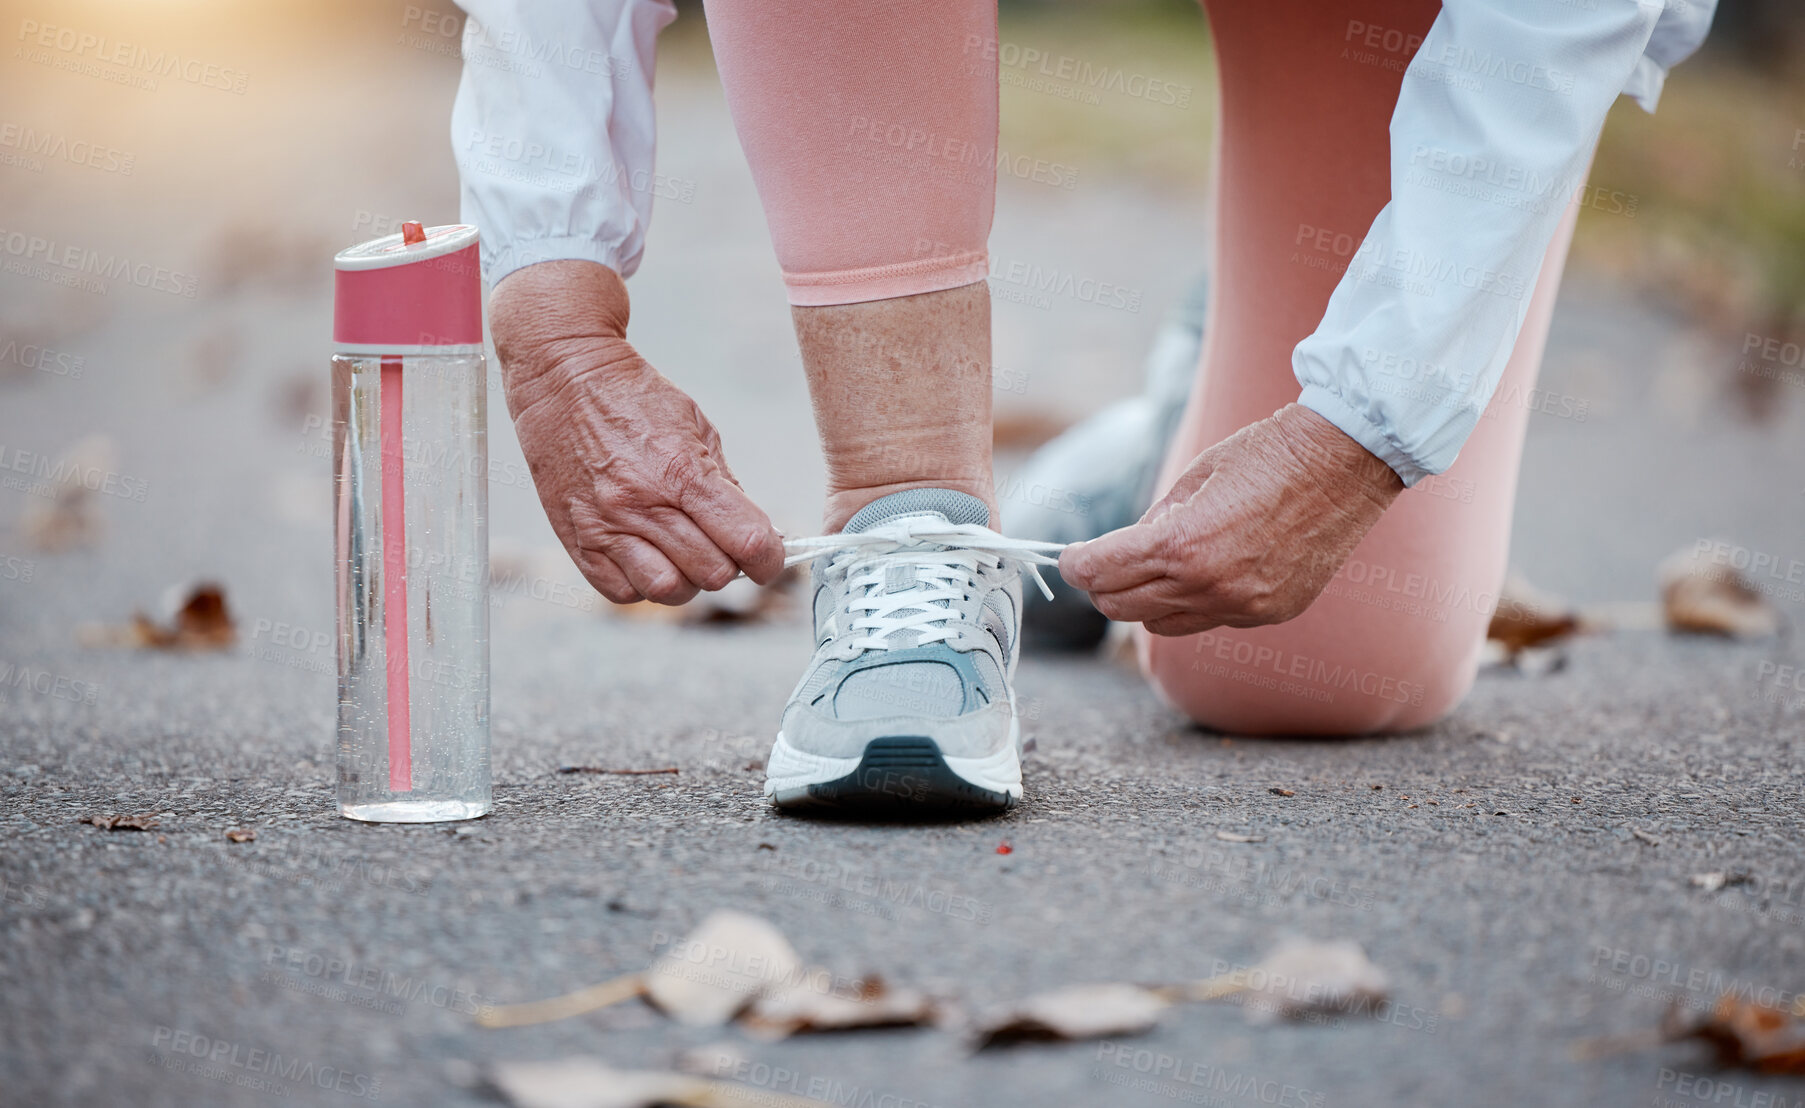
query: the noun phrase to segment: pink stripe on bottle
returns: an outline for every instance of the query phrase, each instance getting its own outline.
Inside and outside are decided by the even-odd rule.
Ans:
[[[405,523],[403,429],[403,377],[401,357],[384,357],[380,369],[380,424],[379,443],[382,477],[381,508],[381,542],[383,562],[383,615],[387,687],[387,713],[389,756],[389,787],[392,792],[412,791],[407,602],[407,559]]]

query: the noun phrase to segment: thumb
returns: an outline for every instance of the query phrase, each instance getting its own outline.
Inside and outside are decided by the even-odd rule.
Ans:
[[[1181,473],[1169,489],[1153,503],[1140,519],[1140,523],[1148,523],[1171,509],[1188,501],[1214,472],[1214,449],[1201,453]]]
[[[1152,555],[1162,528],[1143,521],[1111,532],[1092,540],[1068,545],[1060,555],[1058,567],[1061,577],[1069,584],[1089,593],[1114,592],[1144,583],[1160,575],[1160,567]]]

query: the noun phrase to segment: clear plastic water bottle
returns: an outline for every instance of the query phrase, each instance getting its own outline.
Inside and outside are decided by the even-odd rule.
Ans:
[[[402,232],[346,249],[335,258],[335,309],[332,383],[338,661],[338,799],[342,816],[378,822],[429,822],[480,817],[491,809],[489,696],[486,383],[477,236],[475,227],[405,224]]]

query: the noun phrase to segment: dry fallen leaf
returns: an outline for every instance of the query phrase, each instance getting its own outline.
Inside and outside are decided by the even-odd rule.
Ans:
[[[800,567],[788,567],[770,586],[759,586],[748,578],[738,577],[716,592],[702,594],[681,608],[683,623],[690,625],[727,624],[762,621],[776,617],[786,611],[789,594],[802,575]]]
[[[560,774],[584,774],[634,776],[671,774],[675,775],[680,773],[680,767],[670,767],[639,769],[625,768],[612,768],[574,765],[560,766],[556,772]]]
[[[1701,1016],[1689,1015],[1678,1002],[1670,1007],[1662,1022],[1661,1032],[1666,1041],[1701,1040],[1714,1047],[1716,1063],[1723,1068],[1740,1067],[1764,1074],[1805,1076],[1805,1025],[1795,1012],[1746,1001],[1725,993],[1710,1012]]]
[[[623,605],[608,605],[607,611],[630,618],[675,623],[687,626],[707,626],[762,622],[779,617],[788,610],[790,593],[800,579],[801,569],[790,566],[769,586],[760,586],[748,578],[738,577],[718,591],[701,593],[683,605],[673,606],[644,601]]]
[[[665,952],[646,972],[624,975],[566,995],[521,1004],[485,1006],[478,1014],[478,1024],[489,1028],[523,1026],[568,1018],[642,996],[661,1012],[690,1026],[721,1026],[743,1014],[749,1030],[772,1039],[798,1032],[919,1025],[935,1018],[938,1009],[927,995],[908,989],[889,990],[875,975],[838,989],[831,970],[805,965],[783,935],[770,922],[738,911],[718,910]]]
[[[805,1031],[834,1031],[866,1028],[918,1026],[933,1020],[937,1009],[931,999],[917,990],[889,990],[881,979],[873,976],[856,983],[852,989],[822,991],[810,986],[812,982],[832,979],[828,970],[812,967],[798,982],[760,995],[742,1017],[742,1024],[761,1037],[774,1039]]]
[[[1628,631],[1658,631],[1664,629],[1665,621],[1662,605],[1657,601],[1605,601],[1586,604],[1581,610],[1580,618],[1583,630],[1593,628]]]
[[[611,1006],[645,994],[644,974],[633,973],[620,976],[571,993],[539,1001],[508,1005],[484,1005],[476,1015],[479,1026],[490,1028],[525,1026],[560,1020]]]
[[[112,481],[135,481],[117,474],[116,452],[110,439],[99,434],[80,440],[67,449],[50,472],[58,480],[49,490],[48,504],[35,500],[22,515],[21,528],[27,541],[39,550],[57,552],[92,543],[102,530],[96,507],[100,493]]]
[[[1215,839],[1232,843],[1257,843],[1266,841],[1264,836],[1247,835],[1219,830],[1215,832]]]
[[[154,829],[159,823],[158,816],[147,814],[134,816],[90,816],[78,821],[111,831],[148,831]]]
[[[167,626],[159,625],[141,613],[135,613],[130,624],[119,627],[86,627],[78,636],[85,645],[180,650],[228,649],[236,640],[236,628],[227,606],[223,589],[216,584],[202,583],[192,587]]]
[[[1384,1000],[1388,987],[1384,973],[1369,960],[1358,944],[1348,939],[1326,942],[1292,939],[1283,941],[1260,964],[1202,981],[1159,990],[1168,999],[1202,1001],[1242,996],[1249,1021],[1262,1023],[1275,1017],[1296,1018],[1315,1012],[1348,1011]]]
[[[252,829],[231,829],[226,832],[227,841],[234,843],[241,843],[254,841],[257,837],[256,831]]]
[[[1569,637],[1581,629],[1581,621],[1565,600],[1537,588],[1513,570],[1507,577],[1502,587],[1487,630],[1487,639],[1499,644],[1507,660],[1513,660],[1524,650]]]
[[[1710,872],[1692,875],[1689,879],[1690,884],[1708,893],[1713,893],[1725,887],[1747,884],[1751,879],[1749,874],[1739,872]]]
[[[1095,984],[1070,987],[1028,997],[1005,1007],[980,1021],[974,1029],[977,1049],[1025,1041],[1078,1040],[1138,1034],[1149,1030],[1171,1002],[1154,990],[1127,984]]]
[[[788,940],[768,921],[739,911],[723,909],[710,914],[699,927],[664,953],[645,974],[645,997],[663,1012],[689,1026],[720,1026],[734,1018],[759,995],[807,978],[808,972]]]
[[[92,510],[93,498],[84,491],[57,494],[48,505],[33,505],[24,515],[21,526],[25,537],[32,547],[47,552],[58,552],[90,544],[97,539],[101,531],[99,517]]]
[[[704,1076],[717,1076],[729,1073],[740,1066],[750,1064],[751,1058],[740,1043],[723,1040],[686,1049],[678,1055],[674,1063],[674,1068],[683,1073]]]
[[[1488,629],[1481,656],[1483,667],[1509,667],[1525,678],[1540,678],[1564,669],[1567,663],[1566,640],[1575,634],[1610,626],[1609,621],[1597,622],[1576,612],[1564,599],[1537,588],[1516,572],[1510,573],[1501,589]]]
[[[489,1080],[496,1090],[517,1108],[654,1108],[663,1104],[687,1108],[732,1108],[758,1105],[767,1108],[824,1108],[825,1102],[785,1094],[772,1089],[742,1085],[671,1072],[617,1070],[597,1058],[577,1057],[554,1061],[499,1063],[490,1071]]]
[[[1715,564],[1695,546],[1676,551],[1661,563],[1658,572],[1667,627],[1674,631],[1751,638],[1771,636],[1779,632],[1779,617],[1760,592],[1733,565]],[[1711,543],[1712,550],[1727,544]]]

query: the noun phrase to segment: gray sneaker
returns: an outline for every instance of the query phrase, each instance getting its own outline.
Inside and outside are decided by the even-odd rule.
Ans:
[[[1022,570],[1053,563],[1057,544],[1010,539],[990,530],[987,507],[976,497],[950,490],[920,488],[884,496],[854,515],[841,534],[790,541],[791,561],[811,560],[816,650],[784,712],[767,768],[766,794],[778,808],[1002,811],[1021,798],[1020,733],[1011,681],[1019,651]]]

